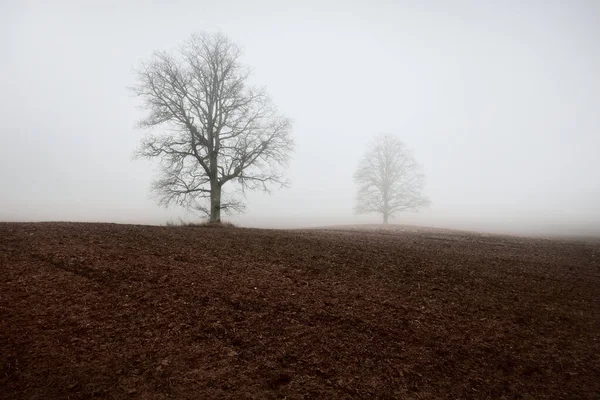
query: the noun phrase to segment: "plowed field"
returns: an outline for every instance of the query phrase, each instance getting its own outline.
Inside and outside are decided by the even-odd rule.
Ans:
[[[212,398],[289,399],[381,398],[410,399],[600,399],[600,243],[595,241],[533,239],[429,230],[321,230],[287,231],[222,228],[161,227],[102,224],[56,223],[19,224],[0,223],[0,399],[85,399],[95,397],[113,399],[207,399]]]

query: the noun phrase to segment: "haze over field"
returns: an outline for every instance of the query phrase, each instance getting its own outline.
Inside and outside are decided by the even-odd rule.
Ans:
[[[411,148],[427,176],[425,191],[432,205],[416,214],[398,214],[392,223],[523,233],[600,233],[600,45],[600,1],[515,1],[493,2],[467,1],[365,1],[361,2],[199,1],[156,2],[128,1],[29,1],[3,0],[0,6],[0,220],[18,221],[41,220],[97,221],[155,224],[191,216],[179,208],[162,209],[148,193],[157,163],[131,160],[143,134],[133,126],[142,116],[138,100],[126,88],[136,83],[133,69],[157,50],[169,49],[184,42],[195,31],[223,32],[244,49],[243,61],[253,68],[252,82],[265,87],[280,110],[293,119],[296,148],[288,170],[291,186],[268,195],[248,193],[246,213],[229,219],[241,225],[263,227],[300,227],[380,222],[380,216],[354,216],[356,188],[352,176],[369,141],[377,134],[395,134]]]

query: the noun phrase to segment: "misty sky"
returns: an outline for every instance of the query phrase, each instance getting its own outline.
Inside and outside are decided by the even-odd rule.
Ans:
[[[353,212],[355,189],[352,176],[366,145],[375,134],[396,134],[412,149],[428,177],[425,192],[433,202],[430,208],[417,213],[399,214],[391,222],[495,231],[575,233],[600,228],[600,1],[243,1],[42,1],[0,0],[0,220],[55,220],[123,222],[159,224],[179,217],[192,218],[179,208],[164,209],[156,205],[149,190],[157,164],[131,158],[144,132],[133,129],[142,112],[127,86],[135,84],[133,69],[157,50],[174,48],[198,31],[223,31],[244,49],[243,61],[254,69],[253,83],[265,86],[280,110],[293,119],[296,149],[288,172],[292,187],[269,194],[249,194],[247,213],[230,219],[246,226],[294,227],[379,222],[379,215],[356,217]]]

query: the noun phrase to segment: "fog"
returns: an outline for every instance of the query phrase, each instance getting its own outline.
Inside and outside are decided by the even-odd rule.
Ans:
[[[287,228],[380,222],[379,215],[356,216],[353,211],[355,197],[354,172],[368,142],[377,134],[396,134],[413,150],[427,177],[425,192],[433,204],[417,213],[397,214],[392,223],[527,234],[557,234],[600,233],[600,20],[600,2],[591,1],[295,1],[43,1],[0,1],[0,220],[15,221],[67,220],[154,224],[193,216],[178,208],[161,209],[149,194],[157,163],[131,159],[144,133],[133,128],[144,113],[127,87],[135,84],[134,68],[158,50],[174,48],[196,31],[223,32],[244,49],[244,62],[253,68],[252,82],[265,87],[281,111],[293,119],[296,149],[288,170],[291,186],[269,194],[248,193],[246,213],[227,218],[243,226]]]

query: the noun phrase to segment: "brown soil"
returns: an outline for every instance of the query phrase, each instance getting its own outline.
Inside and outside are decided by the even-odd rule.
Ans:
[[[0,224],[0,398],[55,399],[112,398],[167,399],[231,398],[284,399],[382,398],[411,399],[453,398],[598,399],[600,395],[600,246],[598,242],[546,240],[429,231],[275,231],[226,228],[155,227],[103,224],[41,223],[37,224]]]

